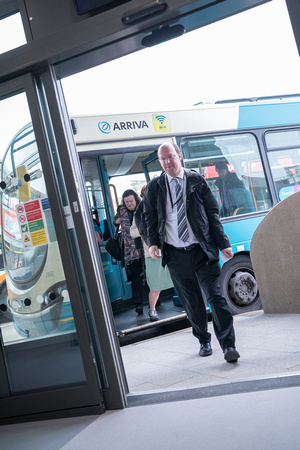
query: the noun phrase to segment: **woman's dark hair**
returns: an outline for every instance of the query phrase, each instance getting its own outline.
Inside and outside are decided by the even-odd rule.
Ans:
[[[215,168],[216,166],[216,171],[219,172],[217,171],[224,169],[222,170],[227,170],[228,172],[228,167],[225,161],[220,161],[216,163]]]
[[[127,196],[133,195],[135,199],[137,206],[141,201],[141,199],[135,191],[131,189],[127,189],[129,190],[124,191],[122,195],[122,205],[125,206],[124,198],[129,197]]]

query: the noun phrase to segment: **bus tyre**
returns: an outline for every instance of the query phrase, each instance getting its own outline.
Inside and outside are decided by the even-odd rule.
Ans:
[[[237,255],[223,265],[220,280],[221,286],[223,293],[231,312],[233,315],[258,310],[262,308],[260,297],[252,265],[248,255]]]

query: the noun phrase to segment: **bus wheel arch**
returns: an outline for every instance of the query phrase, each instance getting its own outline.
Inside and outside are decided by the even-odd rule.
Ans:
[[[229,307],[233,315],[258,310],[262,308],[261,300],[249,254],[237,254],[230,260],[223,265],[221,273],[220,282],[223,293]]]

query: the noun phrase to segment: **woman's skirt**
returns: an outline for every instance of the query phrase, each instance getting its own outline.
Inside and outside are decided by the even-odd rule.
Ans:
[[[146,275],[147,283],[151,292],[158,291],[171,288],[173,287],[173,283],[170,276],[167,266],[163,267],[161,263],[161,259],[154,259],[150,257],[145,258],[146,271]]]

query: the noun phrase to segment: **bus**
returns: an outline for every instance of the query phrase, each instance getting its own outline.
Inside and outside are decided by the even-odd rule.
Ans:
[[[98,220],[105,240],[114,235],[113,218],[124,190],[131,188],[139,194],[143,186],[151,179],[161,174],[161,168],[157,156],[157,148],[164,142],[178,143],[183,156],[182,165],[204,175],[219,205],[220,218],[231,243],[234,257],[226,262],[220,253],[221,283],[224,295],[232,313],[237,314],[262,309],[261,300],[250,258],[250,248],[252,236],[260,222],[274,205],[300,189],[300,94],[291,96],[275,97],[197,105],[188,110],[160,111],[127,114],[71,116],[71,121],[76,147],[79,155],[84,178],[91,217]],[[106,281],[114,314],[132,306],[130,284],[119,262],[110,257],[102,245],[100,249]],[[11,275],[6,254],[15,244],[15,239],[6,237],[5,217],[16,215],[14,203],[9,198],[16,193],[7,185],[2,191],[2,236],[5,242],[4,263],[6,276],[0,296],[0,306],[11,304],[10,295],[14,296],[9,279]],[[177,312],[182,307],[175,290],[161,293],[161,302],[171,298]],[[63,305],[69,303],[60,293],[64,291],[63,280],[57,280],[59,289],[55,295],[60,298]],[[225,187],[226,177],[221,174],[220,167],[237,184]],[[26,170],[33,172],[33,178],[37,176],[34,163],[28,169],[28,163]],[[43,277],[44,268],[39,268],[39,276]],[[4,158],[1,171],[6,171]],[[33,132],[30,123],[26,132]],[[14,310],[9,306],[10,313],[14,318]],[[35,141],[32,133],[30,141]],[[23,189],[16,185],[15,190]],[[170,316],[174,316],[170,309]]]

